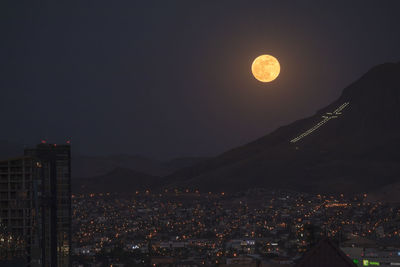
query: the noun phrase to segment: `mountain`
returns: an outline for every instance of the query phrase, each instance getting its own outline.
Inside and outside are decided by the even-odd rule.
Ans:
[[[72,184],[73,187],[72,190],[75,193],[97,193],[101,192],[104,193],[108,192],[112,193],[116,192],[123,193],[131,193],[137,190],[144,190],[154,186],[158,183],[160,178],[135,171],[130,169],[121,168],[117,168],[107,173],[107,174],[90,178],[84,178],[75,180]]]
[[[395,203],[400,203],[400,182],[390,184],[378,189],[379,190],[375,190],[370,194],[368,194],[367,199],[368,201],[377,202],[377,201]]]
[[[160,177],[164,176],[186,167],[192,166],[207,159],[204,157],[183,157],[165,161],[161,161],[137,155],[129,155],[125,154],[105,156],[85,156],[74,153],[72,146],[72,192],[130,192],[159,186],[160,182]],[[15,157],[19,157],[23,155],[25,146],[16,143],[0,140],[0,160]]]
[[[206,157],[184,157],[161,161],[139,155],[134,155],[124,154],[104,156],[87,156],[75,153],[74,152],[74,147],[72,147],[72,175],[74,179],[87,178],[104,175],[112,171],[117,168],[123,168],[130,169],[153,176],[165,176],[183,168],[189,167],[197,164],[207,159]],[[26,145],[3,140],[0,140],[0,159],[23,156]],[[28,147],[33,147],[33,144]]]
[[[373,68],[354,83],[345,88],[338,99],[309,118],[298,120],[246,145],[236,148],[194,166],[180,170],[166,177],[164,186],[197,188],[207,190],[237,191],[252,187],[285,188],[313,192],[367,192],[395,182],[400,178],[400,63],[386,63]]]
[[[159,161],[140,156],[130,155],[116,155],[112,156],[96,157],[78,156],[74,156],[72,160],[72,172],[73,174],[72,189],[74,193],[110,192],[127,193],[135,191],[158,187],[162,180],[161,176],[171,173],[179,169],[191,166],[204,160],[204,158],[198,157],[177,158],[169,161]]]
[[[73,178],[87,178],[96,176],[100,176],[112,171],[117,168],[121,168],[130,169],[153,176],[165,176],[174,172],[180,169],[195,165],[207,158],[195,157],[178,158],[167,161],[161,161],[137,155],[132,155],[120,154],[122,155],[98,156],[93,156],[73,155],[72,160]]]

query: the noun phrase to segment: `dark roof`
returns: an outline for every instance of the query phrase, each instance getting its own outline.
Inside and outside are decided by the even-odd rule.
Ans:
[[[314,247],[306,253],[299,263],[296,264],[295,267],[323,267],[321,266],[328,267],[356,267],[357,265],[353,263],[351,259],[346,256],[344,252],[339,249],[331,240],[327,239],[323,239]]]

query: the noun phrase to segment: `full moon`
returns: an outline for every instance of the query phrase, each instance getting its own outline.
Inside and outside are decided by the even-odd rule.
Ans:
[[[258,57],[253,61],[251,69],[253,74],[256,79],[262,82],[270,82],[276,79],[278,76],[280,72],[280,65],[278,60],[274,57],[270,55],[262,55]]]

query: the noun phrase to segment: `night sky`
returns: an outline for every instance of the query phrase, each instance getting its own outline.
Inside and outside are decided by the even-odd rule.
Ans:
[[[71,137],[74,152],[90,155],[130,153],[144,155],[161,159],[184,156],[212,156],[260,137],[283,125],[312,114],[338,97],[343,89],[375,65],[400,60],[400,1],[215,1],[165,1],[10,1],[0,2],[0,115],[0,139],[16,143],[33,144],[43,139],[60,144]],[[252,61],[260,54],[271,54],[281,62],[281,74],[274,82],[265,84],[255,80],[250,71]]]

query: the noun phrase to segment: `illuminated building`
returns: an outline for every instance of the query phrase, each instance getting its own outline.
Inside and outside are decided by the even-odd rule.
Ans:
[[[42,234],[41,239],[42,247],[41,251],[42,255],[43,266],[57,266],[59,267],[70,266],[71,236],[71,166],[70,162],[71,156],[69,144],[65,145],[47,144],[43,143],[36,146],[36,148],[25,150],[25,155],[30,156],[37,160],[41,164],[40,173],[41,183],[39,187],[39,192],[41,195],[41,212]]]
[[[24,257],[27,266],[38,267],[56,266],[65,267],[70,266],[71,236],[71,201],[70,146],[66,145],[59,146],[52,144],[46,144],[42,143],[32,149],[26,149],[24,157],[0,161],[0,219],[7,236],[20,240],[19,253],[14,249],[12,257]],[[0,242],[5,239],[0,237]]]
[[[355,237],[355,238],[348,240],[341,245],[341,250],[347,255],[359,266],[400,266],[400,254],[399,249],[394,247],[388,246],[383,246],[382,244],[378,244],[372,240],[360,237]]]
[[[35,211],[35,204],[38,203],[37,197],[34,193],[34,188],[38,181],[37,171],[38,167],[35,160],[29,157],[21,157],[0,161],[0,225],[1,229],[0,244],[1,251],[0,260],[0,264],[6,264],[5,260],[13,262],[30,262],[34,266],[38,266],[40,258],[39,251],[38,218]]]

